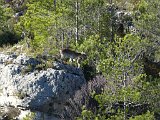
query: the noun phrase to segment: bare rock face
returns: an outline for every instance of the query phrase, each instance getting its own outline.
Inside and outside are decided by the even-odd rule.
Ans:
[[[63,111],[65,102],[75,94],[76,90],[80,89],[82,85],[86,83],[83,73],[81,69],[68,65],[66,65],[56,62],[53,63],[53,68],[49,68],[45,70],[40,70],[40,71],[33,69],[30,71],[24,73],[23,71],[30,66],[35,66],[41,63],[38,60],[28,57],[23,54],[18,56],[13,54],[11,55],[5,55],[0,52],[0,104],[1,108],[0,109],[0,113],[1,119],[15,119],[21,120],[27,115],[36,119],[42,118],[42,115],[45,120],[50,120],[63,119],[58,117]],[[31,113],[34,112],[34,115]]]

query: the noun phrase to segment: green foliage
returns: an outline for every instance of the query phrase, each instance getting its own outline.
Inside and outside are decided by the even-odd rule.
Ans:
[[[31,0],[26,4],[28,8],[26,13],[25,14],[25,15],[20,18],[20,22],[16,24],[16,29],[20,34],[23,30],[26,34],[26,36],[25,36],[27,40],[31,40],[29,44],[32,45],[33,49],[39,51],[39,53],[42,53],[44,50],[46,43],[49,47],[49,45],[53,45],[54,43],[49,43],[49,38],[52,37],[51,32],[52,28],[55,23],[55,18],[53,10],[53,7],[49,7],[47,6],[52,4],[51,1],[47,1],[46,3],[41,1],[33,1]],[[34,36],[34,38],[30,38],[30,34],[31,32]],[[50,42],[52,42],[51,40]],[[55,46],[51,46],[53,47]]]
[[[144,39],[137,35],[129,34],[122,38],[115,39],[115,44],[108,39],[102,39],[99,34],[93,35],[89,37],[80,45],[79,50],[86,52],[88,56],[85,62],[92,65],[96,66],[97,71],[101,71],[105,76],[107,80],[107,86],[108,88],[104,90],[101,94],[95,96],[95,99],[99,102],[100,108],[96,115],[97,117],[102,115],[106,113],[101,109],[109,110],[113,103],[120,101],[124,101],[127,106],[128,102],[139,103],[146,103],[150,104],[152,108],[156,111],[158,111],[153,108],[158,104],[159,94],[157,93],[159,84],[158,84],[153,87],[152,83],[145,82],[146,76],[143,72],[143,65],[140,61],[140,58],[146,53],[150,53],[154,51],[148,51],[154,43],[156,50],[158,50],[158,46],[155,41],[157,41],[158,37],[156,40],[151,40],[154,36],[148,36]],[[141,20],[146,22],[145,24],[151,21],[155,24],[155,21],[157,18],[155,13],[152,14],[152,11],[148,11],[149,1],[142,0],[138,5],[138,9],[142,15],[137,25],[141,24]],[[88,119],[92,119],[96,118],[94,112],[93,114],[91,110],[87,111],[85,109],[82,113],[83,117],[81,118],[85,119],[84,116]],[[120,110],[121,114],[117,115],[111,117],[111,119],[125,119],[126,114],[127,110],[126,106],[126,110]],[[153,26],[148,26],[143,24],[143,28],[147,28],[152,27]],[[159,5],[156,2],[151,5],[155,5]],[[154,93],[154,99],[150,99]],[[153,9],[156,13],[157,6],[156,9]],[[108,106],[105,109],[104,106]],[[159,83],[157,81],[154,83]],[[130,111],[127,112],[130,114]],[[148,94],[148,98],[147,95],[145,95]]]
[[[35,66],[35,70],[40,70],[38,71],[42,70],[46,70],[48,68],[53,68],[53,61],[45,61],[45,63],[42,63]]]
[[[126,105],[129,104],[125,101],[146,103],[152,102],[150,104],[155,105],[157,104],[156,100],[155,100],[151,102],[151,100],[143,96],[144,99],[142,99],[141,95],[145,94],[142,92],[150,93],[145,91],[145,89],[149,90],[147,86],[145,86],[146,84],[145,79],[145,75],[142,74],[143,65],[138,60],[143,53],[147,51],[149,45],[150,47],[150,41],[147,39],[142,39],[138,36],[130,34],[128,35],[127,35],[123,38],[116,39],[115,43],[110,42],[109,40],[101,39],[98,35],[91,37],[83,42],[80,47],[79,49],[86,52],[88,55],[87,63],[94,63],[97,67],[97,69],[101,71],[108,81],[107,83],[109,87],[109,88],[105,89],[103,93],[100,94],[95,96],[95,99],[99,102],[100,108],[100,112],[98,112],[96,116],[106,114],[102,110],[107,104],[106,110],[110,110],[109,106],[112,106],[112,104],[118,101],[122,101],[126,102]],[[122,114],[113,116],[111,116],[115,118],[110,118],[113,119],[124,119],[124,117],[127,111],[127,107],[125,111],[124,114],[122,109]],[[90,117],[86,115],[90,115],[93,117],[91,113],[91,111],[84,111],[86,118]],[[152,88],[153,91],[156,92],[156,88]],[[156,95],[155,98],[160,99]],[[144,91],[140,91],[143,89]],[[142,11],[142,8],[138,8],[141,9]],[[153,93],[156,94],[158,93]]]
[[[10,13],[13,13],[10,8],[8,8],[3,0],[0,0],[0,46],[2,47],[3,45],[12,44],[12,45],[18,42],[20,38],[20,36],[19,35],[15,33],[14,29],[14,25],[13,18],[12,19],[13,14]]]
[[[25,31],[28,35],[30,32],[34,34],[34,39],[29,41],[32,46],[32,48],[40,53],[53,51],[52,53],[56,53],[59,48],[63,46],[64,47],[70,46],[76,49],[77,49],[75,38],[78,42],[80,45],[87,38],[96,33],[101,34],[101,36],[105,36],[106,32],[108,34],[109,26],[108,28],[109,19],[108,14],[104,13],[106,9],[107,5],[105,3],[104,5],[104,0],[94,1],[86,0],[82,2],[77,3],[72,0],[68,1],[69,0],[64,0],[63,2],[57,1],[53,6],[53,1],[47,1],[45,4],[45,1],[35,1],[29,0],[26,4],[28,8],[26,13],[21,17],[19,23],[18,22],[16,26],[16,30],[19,34],[23,31]],[[78,4],[82,7],[76,8],[75,8],[76,4]],[[99,15],[97,19],[97,14],[99,14]],[[75,37],[75,32],[76,34],[77,37]],[[96,11],[98,10],[96,9],[102,9],[100,10]],[[95,19],[93,22],[93,18]],[[89,10],[92,9],[92,11]]]
[[[46,65],[43,63],[44,64],[40,64],[36,65],[35,69],[41,71],[39,70],[44,70]]]
[[[4,43],[15,43],[20,35],[25,31],[24,41],[28,43],[35,54],[42,54],[46,55],[51,54],[58,54],[59,49],[68,47],[76,50],[77,51],[86,53],[87,59],[83,61],[82,65],[85,70],[85,66],[91,66],[92,70],[85,71],[88,80],[91,78],[87,76],[93,76],[97,73],[101,73],[106,79],[107,83],[101,94],[95,94],[95,98],[99,104],[99,109],[95,112],[90,109],[84,108],[82,111],[82,115],[77,119],[82,120],[84,119],[88,120],[92,119],[97,120],[119,120],[126,119],[128,113],[132,116],[131,120],[142,119],[153,119],[154,113],[160,112],[158,107],[159,103],[159,78],[148,77],[143,70],[144,66],[141,62],[144,56],[144,55],[153,60],[156,59],[157,61],[160,59],[159,54],[160,49],[159,44],[159,38],[160,40],[159,32],[160,4],[159,0],[127,0],[114,0],[110,1],[100,0],[65,0],[61,1],[45,0],[27,0],[19,9],[13,6],[13,8],[7,7],[4,6],[4,2],[0,1],[0,45]],[[118,6],[119,10],[126,9],[131,12],[135,12],[137,16],[124,19],[118,22],[125,22],[133,20],[135,29],[138,31],[138,34],[128,34],[120,38],[116,32],[117,28],[116,23],[118,20],[114,18]],[[136,113],[132,114],[128,107],[130,103],[139,104],[149,104],[150,108],[150,112],[144,113],[140,113],[143,115],[136,116]],[[23,74],[30,72],[34,69],[40,70],[44,70],[48,68],[53,67],[52,60],[45,60],[41,59],[41,63],[36,66],[27,66],[22,72]],[[25,8],[27,5],[27,9],[24,15],[20,17],[17,22],[12,18],[13,14]],[[112,108],[113,104],[117,103],[122,101],[123,105],[123,109],[116,110]],[[108,116],[107,112],[113,114]],[[13,1],[14,5],[17,1]]]
[[[101,60],[104,55],[103,51],[101,50],[105,50],[105,45],[102,43],[101,42],[99,35],[94,35],[92,36],[91,36],[83,42],[84,43],[80,45],[79,50],[79,51],[83,51],[84,52],[88,55],[87,57],[87,61],[85,62],[93,64],[91,63],[93,62],[97,62],[95,61],[100,59],[101,56]],[[97,63],[92,63],[95,64]],[[104,41],[105,43],[105,40]]]
[[[5,12],[3,7],[4,3],[4,1],[0,0],[0,30],[3,29],[6,18],[4,12]]]
[[[130,120],[155,120],[154,115],[154,114],[148,111],[146,114],[136,116],[129,119]]]
[[[140,100],[142,92],[140,90],[142,89],[143,85],[142,79],[143,81],[145,77],[142,73],[142,70],[140,70],[144,67],[138,63],[137,60],[136,56],[138,56],[143,51],[145,51],[145,45],[147,44],[146,40],[142,40],[137,36],[128,34],[123,38],[121,38],[116,40],[116,44],[104,39],[102,41],[98,35],[92,36],[81,44],[80,48],[79,49],[86,52],[88,55],[87,61],[86,62],[90,64],[91,63],[95,64],[97,66],[97,70],[101,70],[102,74],[105,75],[106,79],[108,80],[107,83],[108,88],[103,91],[103,93],[96,95],[95,98],[98,102],[100,107],[99,111],[95,117],[93,116],[91,111],[83,111],[82,115],[83,115],[88,119],[90,119],[89,116],[95,118],[99,116],[99,115],[104,117],[103,114],[105,114],[105,110],[103,112],[102,109],[103,109],[110,110],[110,106],[114,103],[119,101],[123,101],[137,102]],[[119,119],[123,118],[124,114],[123,111],[119,111],[123,113],[116,116],[111,116],[115,119]],[[108,107],[104,108],[107,104]],[[128,104],[127,102],[125,103]],[[127,112],[127,107],[126,110]]]
[[[142,0],[138,6],[139,11],[142,13],[146,13],[147,11],[148,5],[146,1],[144,0]]]
[[[4,45],[11,44],[12,45],[16,43],[18,43],[18,42],[20,38],[21,37],[17,35],[13,32],[15,31],[0,31],[0,46],[2,47]]]
[[[35,113],[31,112],[33,113],[28,113],[30,114],[26,115],[25,119],[24,117],[23,120],[34,120],[35,118]]]
[[[83,106],[83,108],[82,112],[81,117],[78,117],[77,120],[104,120],[104,117],[99,116],[95,116],[93,112],[89,110],[86,110],[85,106]]]

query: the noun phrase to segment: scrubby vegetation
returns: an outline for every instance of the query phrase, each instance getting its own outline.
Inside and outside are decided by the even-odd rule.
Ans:
[[[160,18],[160,5],[159,0],[107,0],[42,0],[0,0],[0,46],[10,45],[10,51],[17,45],[26,46],[25,49],[22,49],[17,53],[26,52],[35,56],[40,55],[44,55],[55,56],[59,55],[59,50],[63,48],[69,48],[76,51],[83,52],[88,56],[81,64],[88,83],[78,91],[73,99],[69,100],[66,106],[66,115],[69,119],[88,120],[149,120],[160,119],[160,48]],[[47,60],[34,68],[41,70],[52,66],[51,60],[47,58]],[[23,72],[30,71],[32,67]]]

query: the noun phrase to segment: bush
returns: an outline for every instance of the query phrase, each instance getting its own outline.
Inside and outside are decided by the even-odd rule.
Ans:
[[[85,109],[90,109],[89,114],[96,113],[96,110],[97,112],[99,106],[97,105],[99,105],[97,101],[97,100],[94,99],[94,97],[96,94],[100,94],[101,93],[103,88],[105,87],[106,79],[102,76],[96,76],[96,77],[89,81],[88,82],[87,84],[82,86],[80,90],[76,91],[76,92],[72,99],[69,99],[66,104],[65,109],[65,115],[61,115],[63,116],[67,116],[68,118],[66,119],[75,120],[76,117],[81,116],[82,110],[84,114],[86,114],[89,112],[84,112],[82,107],[83,105]]]
[[[128,120],[155,120],[154,115],[154,114],[148,111],[147,113],[133,117]]]
[[[1,30],[0,35],[0,46],[3,47],[1,46],[10,44],[12,45],[18,43],[19,39],[20,41],[20,36],[15,34],[14,32],[6,31],[2,32]]]

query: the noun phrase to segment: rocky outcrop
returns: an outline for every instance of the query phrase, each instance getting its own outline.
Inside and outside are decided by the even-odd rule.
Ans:
[[[53,67],[45,70],[39,70],[31,69],[24,73],[25,68],[30,68],[30,66],[35,66],[41,64],[38,60],[28,57],[23,54],[18,56],[14,54],[8,55],[4,55],[2,52],[0,55],[0,107],[1,105],[0,113],[1,119],[7,119],[16,118],[20,120],[27,115],[29,117],[37,117],[36,119],[42,118],[42,115],[45,120],[50,120],[63,119],[59,117],[62,114],[64,105],[67,100],[73,96],[78,89],[80,89],[83,84],[85,84],[85,79],[82,70],[78,68],[69,65],[65,65],[58,62],[53,61]]]

